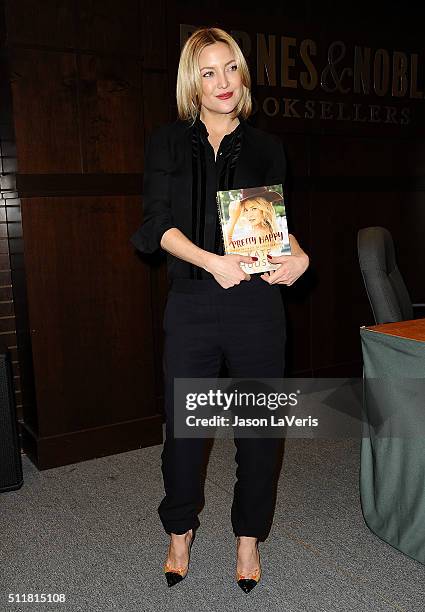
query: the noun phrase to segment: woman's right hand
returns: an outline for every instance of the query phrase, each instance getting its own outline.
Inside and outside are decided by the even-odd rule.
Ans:
[[[244,272],[240,266],[240,263],[251,263],[256,261],[256,257],[229,254],[221,256],[211,253],[206,262],[204,267],[206,271],[212,274],[215,279],[222,287],[226,289],[239,284],[244,280],[250,280],[250,275]]]

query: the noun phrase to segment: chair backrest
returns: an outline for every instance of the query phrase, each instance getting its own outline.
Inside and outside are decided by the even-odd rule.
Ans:
[[[359,230],[358,235],[358,254],[361,271],[374,316],[376,324],[406,320],[414,318],[411,300],[404,282],[396,263],[393,239],[389,231],[382,227],[370,227]]]

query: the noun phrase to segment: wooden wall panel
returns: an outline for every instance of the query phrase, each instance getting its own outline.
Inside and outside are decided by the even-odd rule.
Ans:
[[[312,358],[314,370],[321,370],[339,365],[346,365],[349,372],[349,363],[361,362],[359,326],[373,322],[359,267],[357,253],[357,231],[362,227],[377,225],[384,219],[387,227],[397,238],[400,219],[399,197],[397,193],[375,193],[343,191],[315,193],[311,208],[312,225],[311,252],[312,264],[317,280],[311,296],[312,302]]]
[[[15,130],[19,173],[61,173],[81,171],[81,158],[78,116],[76,56],[72,53],[64,53],[15,48],[10,53]]]
[[[171,111],[169,86],[166,73],[161,72],[143,71],[143,102],[144,124],[145,138],[148,137],[154,128],[170,121],[173,116]]]
[[[174,44],[168,38],[166,34],[166,12],[168,8],[166,5],[166,0],[156,0],[154,3],[149,0],[141,0],[141,25],[142,35],[140,41],[140,51],[142,55],[144,68],[146,70],[167,70],[167,52],[169,43]]]
[[[68,433],[72,431],[141,418],[141,402],[144,406],[143,417],[155,414],[153,347],[150,294],[143,289],[149,284],[149,269],[134,258],[132,246],[127,239],[136,223],[135,208],[136,198],[114,196],[94,198],[22,198],[23,228],[27,270],[27,288],[37,396],[39,407],[39,435],[43,437]],[[131,299],[135,294],[143,299]]]
[[[140,61],[128,58],[108,58],[91,55],[81,55],[79,68],[80,76],[80,111],[81,139],[83,154],[83,171],[90,173],[104,172],[119,173],[137,173],[142,171],[142,165],[144,141],[143,132],[142,74]]]
[[[138,52],[140,35],[139,23],[140,19],[140,11],[139,0],[122,0],[118,3],[114,0],[76,0],[77,12],[77,21],[76,25],[77,35],[77,47],[84,50],[91,50],[102,53],[124,55],[128,53],[136,54]]]
[[[5,0],[7,31],[7,44],[26,44],[65,48],[75,46],[76,35],[74,14],[75,0],[45,0],[41,3],[36,0]]]
[[[345,177],[365,176],[370,177],[394,177],[425,176],[425,140],[412,137],[406,138],[395,137],[391,139],[386,138],[372,137],[359,138],[348,135],[340,136],[327,135],[323,137],[315,139],[316,145],[311,171],[314,176]],[[352,189],[357,189],[354,183]]]
[[[23,237],[18,193],[10,210],[16,219],[4,241],[4,256],[8,254],[14,266],[15,307],[25,328],[17,330],[21,354],[31,358],[30,366],[19,371],[25,381],[29,403],[22,406],[24,447],[40,469],[158,442],[162,436],[160,408],[159,341],[153,334],[159,324],[152,310],[152,290],[156,290],[163,303],[162,285],[155,280],[164,276],[163,264],[156,272],[136,253],[129,239],[141,221],[141,203],[144,139],[154,126],[168,118],[169,108],[164,46],[158,51],[156,43],[165,26],[165,5],[159,2],[149,16],[142,16],[142,1],[123,0],[118,7],[114,1],[82,0],[38,3],[33,0],[6,3],[5,24],[8,37],[9,71],[13,94],[14,129],[10,130],[9,147],[14,145],[19,164],[15,182],[23,196]],[[147,101],[143,96],[144,80],[151,89]],[[0,287],[4,299],[11,299],[6,287]],[[155,101],[159,90],[163,92],[162,104]],[[9,171],[6,158],[1,170]]]
[[[424,271],[425,261],[425,190],[416,191],[407,191],[399,193],[400,211],[400,222],[394,237],[398,266],[408,289],[411,298],[414,303],[425,303],[425,275]],[[418,156],[420,162],[424,162],[422,157]]]

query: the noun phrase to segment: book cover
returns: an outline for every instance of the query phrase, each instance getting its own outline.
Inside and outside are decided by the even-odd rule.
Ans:
[[[217,191],[217,202],[225,253],[254,256],[259,259],[252,263],[242,263],[241,267],[247,274],[261,273],[279,268],[279,264],[271,264],[267,258],[267,254],[274,256],[291,254],[282,184],[224,191]]]

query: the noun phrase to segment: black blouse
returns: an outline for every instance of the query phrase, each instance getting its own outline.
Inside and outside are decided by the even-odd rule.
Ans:
[[[143,192],[144,222],[131,238],[132,244],[143,253],[153,253],[159,248],[162,236],[168,229],[176,227],[195,244],[205,250],[223,255],[223,245],[217,210],[216,191],[285,183],[286,160],[282,143],[278,137],[253,127],[241,118],[239,124],[234,131],[223,137],[215,160],[213,148],[209,142],[206,126],[198,117],[194,124],[179,120],[173,123],[162,126],[153,132],[145,156]],[[180,278],[204,279],[213,277],[201,268],[186,262],[167,253],[169,279]]]

